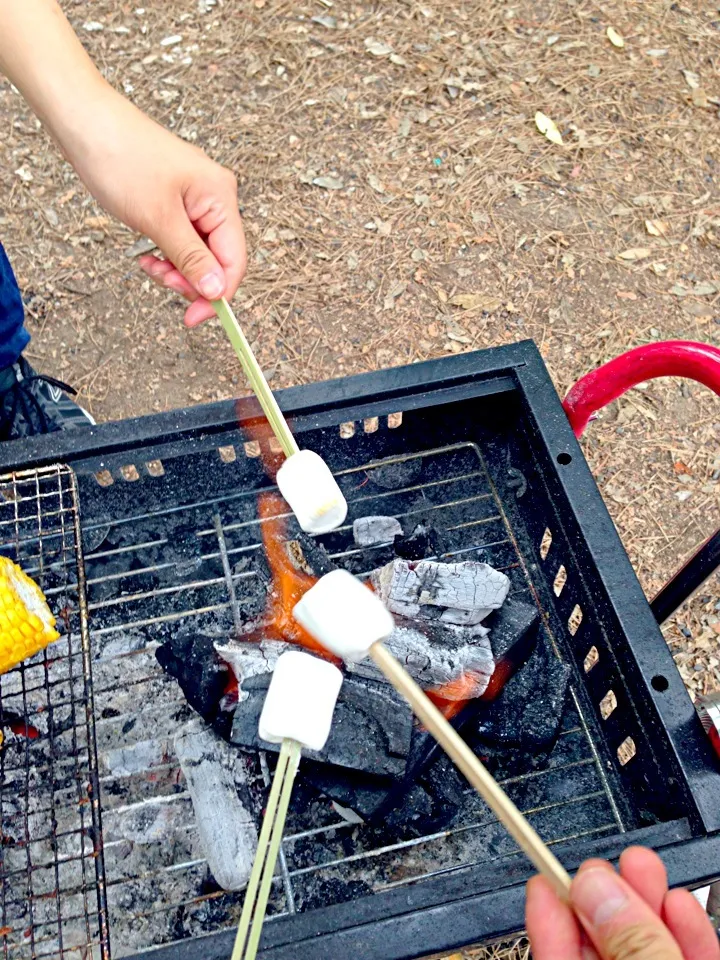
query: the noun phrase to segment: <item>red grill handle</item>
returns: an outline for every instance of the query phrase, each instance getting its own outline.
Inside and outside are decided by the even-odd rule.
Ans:
[[[634,386],[651,379],[666,376],[676,376],[690,378],[702,383],[720,395],[720,349],[710,345],[688,341],[667,341],[638,347],[627,352],[586,374],[569,391],[563,403],[564,408],[576,436],[580,437],[594,414]]]
[[[662,376],[678,376],[693,379],[702,383],[720,395],[720,349],[710,345],[687,341],[667,341],[634,348],[585,375],[568,392],[563,405],[575,435],[580,437],[594,414],[637,384]],[[658,623],[662,624],[695,592],[720,564],[720,530],[717,530],[661,590],[651,602],[651,607]]]

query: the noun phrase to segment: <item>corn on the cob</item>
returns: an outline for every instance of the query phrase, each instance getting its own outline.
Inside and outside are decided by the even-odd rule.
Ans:
[[[15,564],[7,558],[0,556],[0,674],[37,653],[59,638],[59,634],[55,628],[56,621],[51,612],[39,587]]]

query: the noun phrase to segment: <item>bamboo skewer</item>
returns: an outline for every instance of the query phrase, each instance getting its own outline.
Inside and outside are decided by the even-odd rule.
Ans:
[[[244,333],[227,300],[223,299],[213,302],[213,306],[235,350],[244,372],[286,457],[299,452],[299,448],[292,433]]]
[[[247,885],[242,912],[231,960],[252,960],[256,954],[283,830],[293,784],[299,763],[301,748],[298,742],[287,739],[282,743],[250,877]],[[254,934],[254,952],[251,952]]]
[[[293,786],[301,755],[301,746],[297,741],[285,740],[282,745],[289,744],[288,761],[270,841],[265,868],[258,896],[254,917],[250,931],[245,960],[255,960],[258,948],[275,868],[278,857]]]
[[[485,801],[541,874],[549,880],[561,898],[568,902],[571,877],[531,825],[460,736],[393,655],[379,641],[370,647],[369,654],[387,679],[409,703],[413,711],[469,782]]]

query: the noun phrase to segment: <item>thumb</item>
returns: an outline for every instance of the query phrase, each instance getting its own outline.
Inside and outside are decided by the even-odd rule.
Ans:
[[[194,227],[183,206],[167,219],[157,237],[153,237],[166,256],[189,283],[201,296],[209,300],[217,300],[225,294],[226,280],[224,270]]]
[[[652,909],[614,870],[600,866],[580,871],[573,881],[571,889],[571,904],[603,960],[683,960],[681,950],[665,925]]]

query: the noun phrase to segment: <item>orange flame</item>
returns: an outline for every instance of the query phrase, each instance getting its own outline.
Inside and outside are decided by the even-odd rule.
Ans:
[[[298,570],[288,554],[286,545],[287,523],[287,505],[282,497],[275,493],[262,493],[257,500],[266,555],[273,579],[263,626],[245,639],[268,638],[295,644],[334,662],[339,662],[294,619],[292,613],[294,607],[303,595],[317,582],[317,578]],[[429,696],[447,718],[451,718],[459,713],[471,698],[466,696],[477,687],[477,675],[469,671],[455,680],[428,691]],[[494,698],[487,695],[496,679],[494,675],[482,699]],[[497,691],[505,684],[502,680]]]
[[[278,493],[264,493],[259,496],[258,505],[263,541],[273,580],[266,610],[266,620],[260,631],[263,637],[295,644],[334,662],[340,662],[295,620],[292,613],[294,607],[303,595],[317,582],[317,578],[298,570],[291,560],[286,548],[287,504]]]

